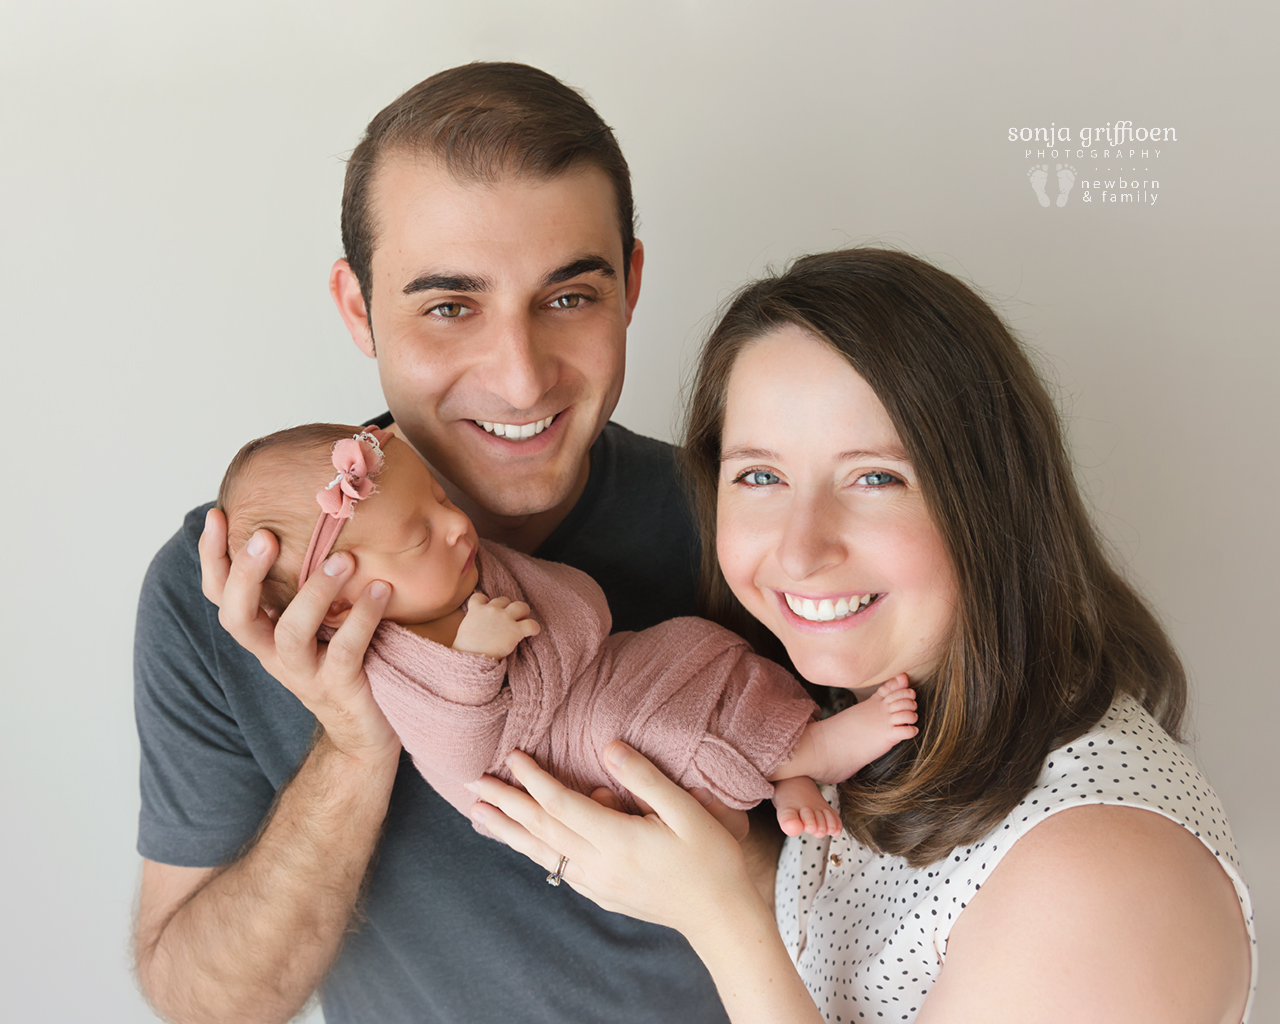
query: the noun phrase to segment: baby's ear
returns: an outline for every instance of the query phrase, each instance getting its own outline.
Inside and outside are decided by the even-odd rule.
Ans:
[[[351,611],[352,606],[350,601],[340,598],[332,602],[323,620],[323,625],[336,629],[341,626]]]

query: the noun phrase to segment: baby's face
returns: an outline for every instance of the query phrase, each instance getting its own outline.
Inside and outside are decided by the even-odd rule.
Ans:
[[[375,579],[391,584],[393,593],[384,617],[400,623],[413,624],[433,621],[454,612],[468,597],[479,583],[475,557],[479,539],[469,518],[449,502],[443,490],[409,445],[396,438],[384,444],[385,466],[375,478],[377,493],[357,503],[355,514],[340,534],[334,550],[351,552],[355,559],[355,573],[339,597],[350,603]]]

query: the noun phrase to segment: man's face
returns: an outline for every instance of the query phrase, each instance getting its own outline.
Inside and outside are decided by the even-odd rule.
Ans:
[[[363,344],[351,317],[344,315],[359,345],[377,358],[384,395],[400,430],[456,492],[494,516],[522,517],[574,501],[585,479],[587,451],[615,408],[623,383],[626,331],[639,290],[640,246],[626,284],[613,188],[603,172],[590,166],[544,181],[509,177],[495,185],[460,182],[433,159],[392,154],[379,169],[372,193],[379,240],[372,259],[372,344]]]

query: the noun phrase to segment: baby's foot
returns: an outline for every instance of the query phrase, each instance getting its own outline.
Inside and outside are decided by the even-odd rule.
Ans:
[[[1070,165],[1056,164],[1059,193],[1056,202],[1059,208],[1065,206],[1076,179],[1075,168]]]
[[[884,683],[869,697],[841,714],[862,711],[858,741],[863,744],[868,764],[899,743],[916,735],[917,707],[914,690],[910,689],[908,677],[904,673]]]
[[[833,783],[844,781],[899,743],[918,734],[915,692],[910,687],[905,673],[882,685],[868,698],[822,721],[810,724],[816,753],[807,770],[819,781]]]
[[[840,818],[821,795],[813,780],[804,775],[776,781],[773,799],[780,827],[787,836],[795,836],[806,832],[818,838],[837,835],[841,830]]]
[[[1028,175],[1031,186],[1036,194],[1041,207],[1050,207],[1050,200],[1046,192],[1046,185],[1048,178],[1048,164],[1034,165]]]

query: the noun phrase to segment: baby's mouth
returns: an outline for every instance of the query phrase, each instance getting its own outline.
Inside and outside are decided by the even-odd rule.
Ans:
[[[520,424],[508,424],[495,422],[474,420],[474,422],[488,433],[513,441],[525,440],[543,432],[555,420],[557,413],[553,415],[530,423]]]
[[[836,621],[857,614],[883,595],[878,593],[856,594],[841,597],[837,599],[825,598],[817,600],[799,597],[784,592],[783,594],[788,606],[796,615],[809,621],[818,622]]]

